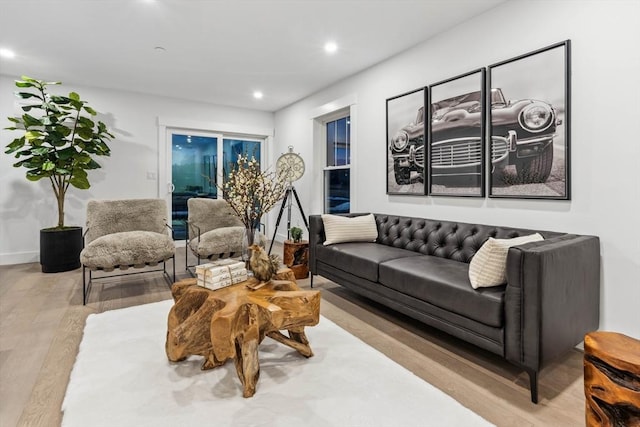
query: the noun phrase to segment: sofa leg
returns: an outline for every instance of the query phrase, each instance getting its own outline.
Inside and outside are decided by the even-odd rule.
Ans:
[[[529,376],[530,382],[531,401],[535,404],[539,403],[538,402],[538,371],[531,369],[526,369],[527,372]]]
[[[313,273],[311,274],[310,287],[313,288],[313,281],[314,275]]]

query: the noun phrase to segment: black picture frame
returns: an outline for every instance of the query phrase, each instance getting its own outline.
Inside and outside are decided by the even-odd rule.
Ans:
[[[571,92],[570,39],[488,66],[488,91],[487,108],[489,112],[490,152],[489,165],[489,198],[553,199],[570,200],[571,195],[570,178],[570,98]]]
[[[422,196],[426,194],[426,167],[425,163],[426,155],[424,114],[427,103],[426,95],[428,91],[426,86],[386,99],[386,142],[387,164],[387,175],[386,194],[391,195],[415,195]]]
[[[432,196],[485,197],[485,139],[486,105],[485,97],[486,85],[486,68],[480,68],[463,74],[429,85],[430,117],[427,128],[429,160],[428,165],[428,193]]]

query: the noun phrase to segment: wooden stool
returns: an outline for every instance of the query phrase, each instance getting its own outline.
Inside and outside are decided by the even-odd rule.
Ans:
[[[604,426],[640,426],[640,341],[619,333],[609,332],[593,332],[585,335],[584,350],[584,388],[586,400],[586,423],[587,427]]]
[[[283,263],[292,270],[296,279],[303,279],[307,278],[309,274],[308,261],[309,244],[308,241],[303,240],[299,242],[295,242],[291,240],[284,240],[284,248]]]

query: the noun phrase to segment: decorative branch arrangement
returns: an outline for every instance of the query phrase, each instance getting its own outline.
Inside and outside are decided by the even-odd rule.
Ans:
[[[248,155],[239,154],[237,162],[232,167],[227,180],[223,186],[224,198],[229,204],[242,221],[248,233],[249,244],[253,244],[252,238],[254,230],[258,228],[262,216],[267,213],[283,198],[286,188],[285,174],[281,172],[268,171],[261,171],[260,164],[253,156],[249,159]]]

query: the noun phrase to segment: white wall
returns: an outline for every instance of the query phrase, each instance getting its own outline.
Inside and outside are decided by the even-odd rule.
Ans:
[[[631,0],[589,1],[540,1],[513,0],[444,33],[394,58],[339,83],[276,113],[276,153],[292,143],[308,163],[306,176],[296,184],[308,215],[322,211],[322,160],[313,146],[313,123],[311,118],[319,107],[348,95],[357,99],[357,119],[352,121],[357,137],[352,171],[355,189],[352,211],[385,213],[598,235],[601,239],[602,269],[601,329],[614,330],[640,338],[640,227],[638,223],[640,207],[640,145],[637,126],[640,115],[640,56],[638,49],[640,42],[640,2]],[[561,41],[572,39],[572,201],[446,198],[391,196],[385,195],[386,181],[385,99],[398,94]],[[384,29],[390,33],[403,30],[397,26]]]
[[[103,168],[89,172],[91,188],[85,191],[70,188],[65,207],[66,225],[84,225],[86,201],[90,199],[109,199],[159,197],[158,190],[158,178],[165,175],[159,162],[159,140],[164,150],[164,135],[159,135],[158,118],[167,123],[192,123],[200,126],[225,124],[225,128],[240,128],[248,126],[254,128],[273,129],[274,122],[273,113],[233,108],[140,94],[64,84],[55,92],[62,93],[77,91],[100,115],[100,120],[104,121],[116,137],[110,144],[111,156],[96,159]],[[26,168],[14,168],[10,166],[17,160],[10,156],[0,153],[0,264],[8,264],[39,261],[39,229],[57,225],[57,210],[54,196],[48,181],[42,180],[36,183],[28,182],[25,178]],[[15,90],[14,77],[0,76],[0,118],[3,128],[10,125],[6,117],[22,113],[16,100],[12,95]],[[0,130],[0,145],[3,149],[19,133]],[[148,179],[147,172],[155,174],[155,179]]]

